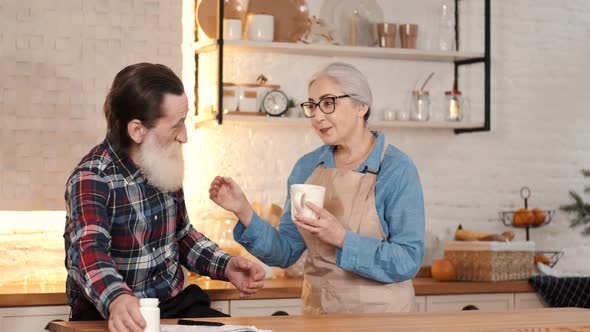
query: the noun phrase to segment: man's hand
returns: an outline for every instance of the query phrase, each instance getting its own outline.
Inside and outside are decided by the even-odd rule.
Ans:
[[[110,305],[109,308],[110,315],[108,321],[108,328],[110,332],[143,332],[146,325],[146,323],[139,309],[140,305],[137,297],[128,294],[124,294],[115,298]]]
[[[235,214],[245,227],[248,227],[252,218],[252,209],[248,200],[239,185],[230,177],[225,177],[217,176],[211,183],[209,191],[211,200],[221,207]]]
[[[255,294],[258,290],[262,288],[264,284],[263,280],[265,276],[264,270],[261,266],[242,257],[235,256],[231,259],[227,265],[225,274],[227,278],[241,293],[240,295],[243,297]]]

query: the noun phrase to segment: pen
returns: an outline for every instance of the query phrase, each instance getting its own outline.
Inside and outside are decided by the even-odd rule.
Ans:
[[[224,324],[225,323],[218,322],[204,321],[200,321],[184,319],[180,319],[179,321],[178,319],[178,325],[192,325],[211,326],[223,326]]]

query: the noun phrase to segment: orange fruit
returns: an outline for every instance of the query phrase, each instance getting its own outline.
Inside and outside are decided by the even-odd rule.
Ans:
[[[529,210],[526,208],[521,208],[514,213],[513,218],[513,224],[516,226],[521,227],[525,227],[530,226],[534,223],[535,218],[534,214]]]
[[[545,221],[547,216],[546,212],[539,208],[535,208],[530,211],[532,212],[534,216],[534,220],[532,224],[534,226],[538,226],[542,225]]]
[[[535,264],[539,262],[543,263],[544,264],[549,266],[551,264],[550,259],[546,256],[542,254],[538,254],[534,256],[534,262]]]
[[[433,262],[431,268],[431,272],[432,278],[438,281],[450,281],[455,280],[456,276],[456,271],[454,266],[452,262],[447,259],[443,258],[437,260]]]

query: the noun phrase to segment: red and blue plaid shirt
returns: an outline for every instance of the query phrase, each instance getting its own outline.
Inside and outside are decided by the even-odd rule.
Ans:
[[[182,188],[176,192],[162,192],[148,184],[136,166],[129,157],[116,153],[117,149],[106,140],[101,144],[95,147],[83,158],[67,181],[65,197],[67,211],[64,237],[68,275],[66,283],[67,301],[74,312],[82,312],[94,306],[106,319],[109,314],[109,306],[116,297],[122,294],[134,295],[140,298],[158,298],[163,301],[175,296],[182,290],[184,280],[181,264],[191,271],[217,279],[226,280],[225,269],[232,256],[222,250],[213,242],[193,228],[188,219]]]

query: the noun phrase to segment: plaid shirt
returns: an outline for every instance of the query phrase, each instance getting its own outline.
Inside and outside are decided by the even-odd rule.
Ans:
[[[147,183],[138,169],[128,156],[118,155],[112,144],[106,141],[95,147],[83,158],[67,181],[65,197],[67,210],[65,231],[64,235],[68,276],[66,283],[67,301],[74,312],[81,312],[93,306],[107,319],[109,312],[109,306],[116,297],[122,294],[134,295],[140,298],[158,298],[163,301],[175,296],[182,290],[184,278],[181,265],[192,271],[217,279],[225,279],[225,269],[232,256],[221,250],[216,244],[194,229],[189,222],[182,189],[177,192],[162,192]]]

